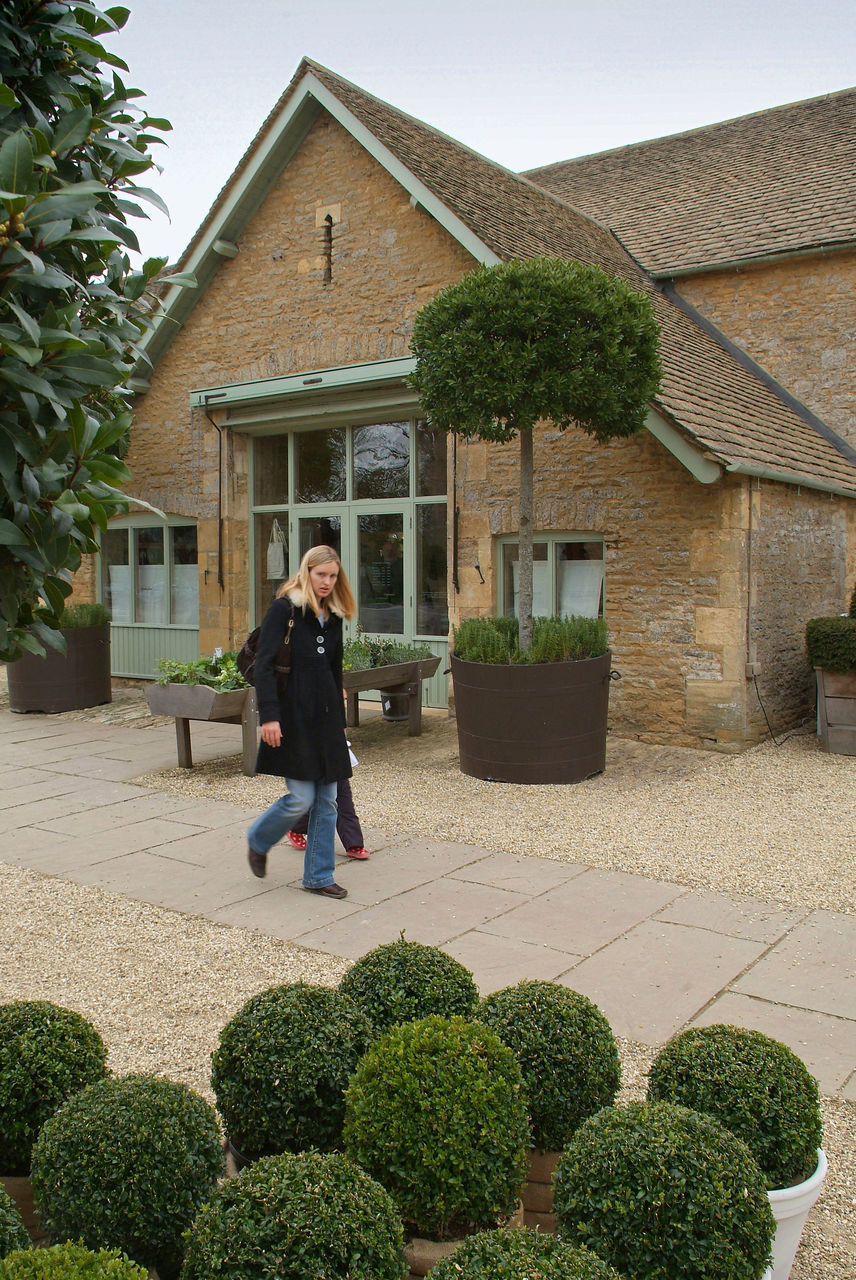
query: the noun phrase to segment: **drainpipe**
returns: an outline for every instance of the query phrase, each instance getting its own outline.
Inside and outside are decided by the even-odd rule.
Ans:
[[[203,400],[203,410],[207,419],[216,430],[218,434],[218,509],[217,513],[218,539],[217,579],[221,594],[225,589],[223,562],[223,430],[210,414],[208,408],[209,399],[216,399],[226,394],[225,392],[206,394]]]

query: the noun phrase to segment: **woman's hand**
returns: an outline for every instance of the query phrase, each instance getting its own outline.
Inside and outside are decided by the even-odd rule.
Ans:
[[[281,726],[279,721],[270,721],[262,724],[260,730],[262,740],[268,745],[272,747],[278,747],[282,741],[282,733]]]

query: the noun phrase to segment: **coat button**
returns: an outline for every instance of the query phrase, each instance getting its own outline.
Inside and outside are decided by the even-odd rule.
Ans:
[[[317,653],[323,655],[325,652],[325,648],[322,646],[320,644],[317,648]]]

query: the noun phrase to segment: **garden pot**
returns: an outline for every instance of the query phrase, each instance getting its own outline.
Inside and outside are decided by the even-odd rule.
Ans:
[[[822,1149],[818,1149],[818,1164],[813,1174],[804,1182],[788,1188],[771,1190],[767,1193],[776,1223],[776,1230],[772,1247],[773,1266],[766,1272],[765,1280],[787,1280],[794,1260],[808,1213],[819,1197],[828,1167],[826,1155]]]
[[[30,1177],[26,1175],[22,1176],[14,1176],[0,1175],[0,1183],[13,1201],[20,1215],[34,1245],[40,1245],[47,1242],[46,1234],[42,1229],[37,1211],[34,1205],[33,1190]]]
[[[228,1177],[234,1177],[253,1162],[253,1157],[247,1156],[228,1138],[224,1141],[224,1148],[226,1160],[226,1172]]]
[[[152,714],[199,720],[222,720],[241,716],[250,690],[246,688],[224,691],[219,691],[210,686],[171,683],[166,685],[150,684],[145,689],[146,700]]]
[[[419,1237],[413,1237],[405,1242],[405,1257],[410,1270],[411,1279],[427,1276],[432,1267],[441,1259],[450,1255],[463,1241],[463,1237],[445,1241],[436,1241]],[[505,1225],[509,1229],[518,1229],[524,1225],[524,1215],[522,1203]]]
[[[605,767],[611,652],[585,660],[527,665],[472,663],[450,656],[453,680],[461,772],[481,779],[530,784],[573,783],[603,771]]]
[[[59,713],[86,708],[111,702],[112,692],[110,673],[110,626],[106,623],[93,626],[61,629],[67,645],[66,655],[49,648],[43,658],[28,653],[7,666],[10,711],[15,712],[34,712]]]
[[[522,1192],[522,1200],[525,1226],[555,1234],[556,1230],[556,1220],[554,1210],[554,1198],[553,1177],[562,1151],[551,1151],[543,1152],[533,1147],[528,1154],[528,1164],[527,1179]]]
[[[816,668],[818,733],[827,752],[856,756],[856,671],[840,673]]]

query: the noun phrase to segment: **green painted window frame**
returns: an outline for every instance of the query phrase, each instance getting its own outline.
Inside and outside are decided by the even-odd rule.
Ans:
[[[174,583],[173,530],[180,528],[191,528],[197,531],[198,521],[191,517],[169,516],[161,520],[149,514],[122,516],[110,521],[107,532],[126,532],[128,540],[128,568],[136,568],[134,556],[135,538],[137,531],[145,529],[158,529],[164,532],[164,600],[167,614],[171,616]],[[137,595],[135,574],[131,574],[129,589],[129,619],[114,621],[114,625],[124,627],[186,631],[190,629],[199,630],[198,591],[195,622],[172,622],[170,618],[153,620],[149,619],[137,620]],[[96,597],[103,603],[109,603],[105,589],[105,572],[107,568],[102,551],[99,557]],[[197,578],[199,573],[198,548],[197,541]],[[99,533],[99,544],[103,546],[103,536]]]
[[[604,566],[600,588],[598,616],[604,616],[606,608],[606,547],[604,535],[593,531],[571,531],[567,532],[535,533],[533,539],[535,548],[546,548],[546,558],[540,562],[546,564],[546,572],[540,585],[548,588],[549,596],[548,608],[542,610],[537,607],[538,582],[534,583],[536,596],[533,602],[533,612],[538,616],[545,613],[548,617],[559,612],[560,594],[560,547],[565,544],[598,544],[601,549],[600,563]],[[500,615],[513,616],[515,612],[513,596],[509,591],[506,569],[508,563],[507,550],[518,548],[518,537],[511,535],[504,535],[497,540],[496,574],[497,610]]]

